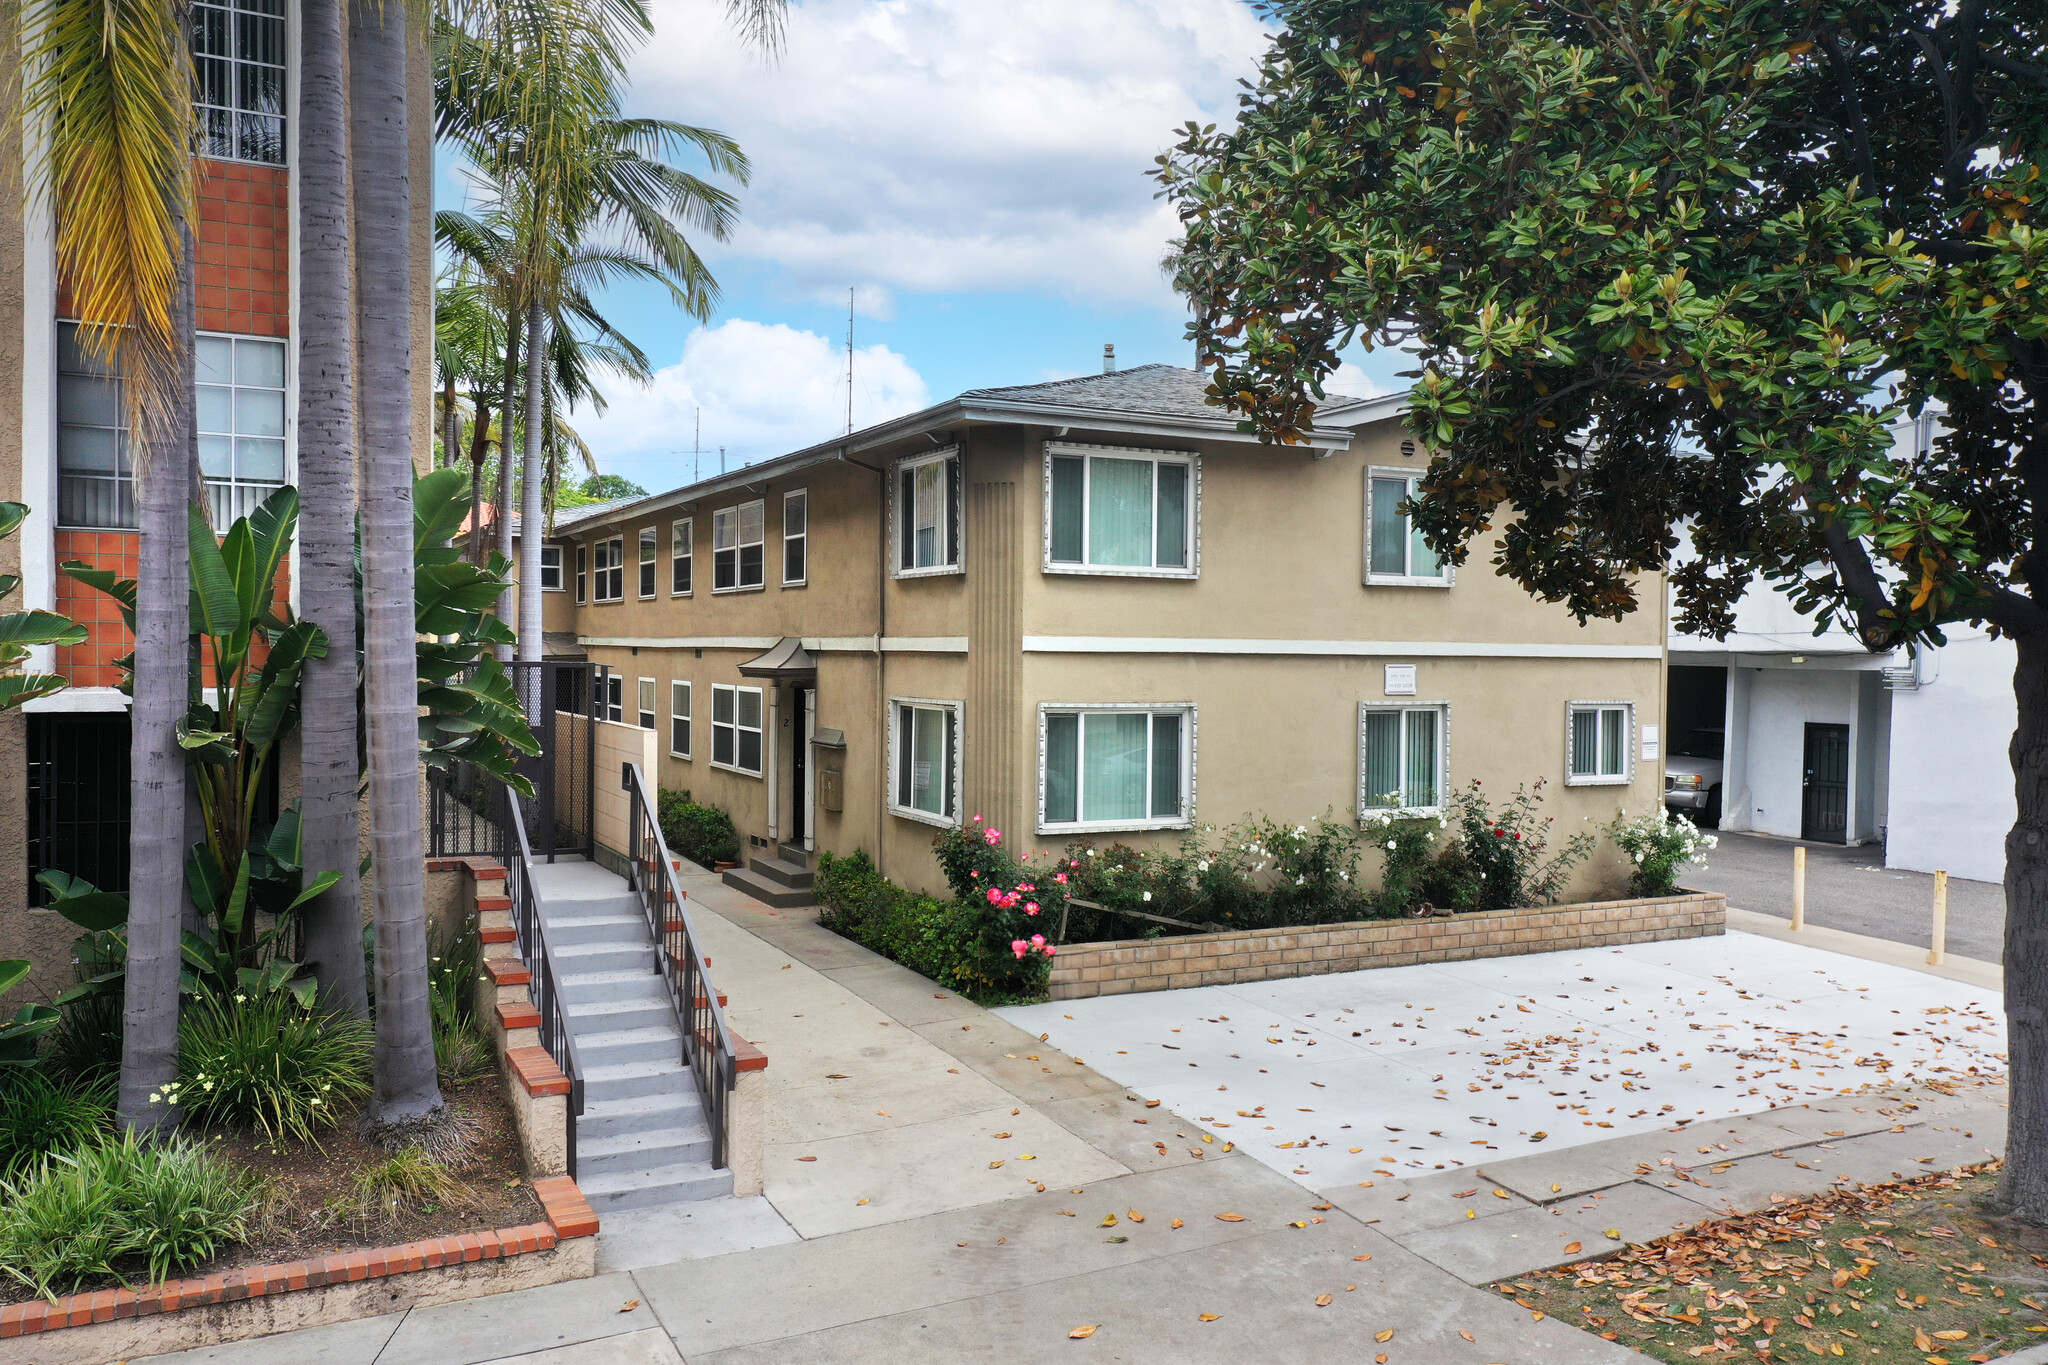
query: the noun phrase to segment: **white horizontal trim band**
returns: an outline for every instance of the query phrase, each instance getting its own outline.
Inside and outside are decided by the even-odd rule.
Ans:
[[[766,650],[779,643],[780,637],[579,637],[578,642],[582,646],[661,649],[715,649]],[[967,653],[969,646],[968,637],[883,637],[879,647],[885,652],[930,653]],[[802,637],[803,648],[812,652],[876,652],[876,636],[868,635],[852,637]]]
[[[1022,651],[1046,653],[1265,655],[1339,657],[1433,657],[1660,660],[1665,656],[1662,645],[1581,645],[1537,643],[1306,640],[1136,637],[1079,637],[1026,635],[1022,639]]]
[[[21,710],[30,713],[110,713],[128,711],[132,704],[130,698],[115,686],[72,687],[57,693],[32,699],[23,704]]]

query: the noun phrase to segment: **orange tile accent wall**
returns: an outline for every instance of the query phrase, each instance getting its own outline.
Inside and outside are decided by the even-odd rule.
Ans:
[[[133,639],[113,599],[58,572],[55,589],[55,611],[87,626],[91,636],[84,645],[57,648],[57,671],[77,687],[117,686],[124,678],[115,662],[133,649]],[[54,533],[54,560],[59,565],[75,559],[113,572],[120,578],[138,577],[138,535],[131,531],[59,530]],[[275,583],[275,600],[281,604],[289,603],[291,588],[289,557],[280,567]],[[210,661],[202,659],[202,686],[214,685]],[[251,654],[259,667],[265,655],[261,644]]]
[[[198,164],[199,228],[196,289],[199,329],[246,335],[286,337],[290,332],[289,232],[289,172],[283,168],[201,160]]]
[[[200,330],[282,338],[290,335],[289,172],[284,168],[200,159],[197,163],[198,237],[196,245],[196,284],[197,325]],[[61,317],[76,316],[68,285],[60,281],[56,313]]]
[[[133,641],[112,598],[59,572],[55,586],[55,611],[86,625],[91,633],[87,644],[57,648],[56,671],[78,687],[117,686],[124,676],[114,662],[132,650]],[[131,578],[138,576],[138,537],[134,532],[59,530],[54,535],[55,562],[59,564],[76,559],[115,572],[118,577]]]

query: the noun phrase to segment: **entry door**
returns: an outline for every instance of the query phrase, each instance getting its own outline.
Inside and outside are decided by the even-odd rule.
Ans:
[[[791,844],[804,844],[810,834],[809,823],[810,805],[808,773],[809,761],[809,719],[813,708],[814,688],[794,687],[792,699],[798,734],[792,748],[792,790]]]
[[[1804,751],[1802,809],[1802,838],[1813,841],[1846,843],[1849,781],[1849,726],[1833,724],[1806,724],[1804,734]]]

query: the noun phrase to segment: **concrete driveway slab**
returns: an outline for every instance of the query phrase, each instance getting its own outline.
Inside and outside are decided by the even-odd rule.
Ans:
[[[1639,1183],[1627,1183],[1562,1204],[1540,1207],[1521,1205],[1491,1220],[1468,1220],[1417,1232],[1402,1239],[1405,1247],[1468,1283],[1478,1285],[1545,1267],[1568,1263],[1634,1242],[1648,1242],[1699,1222],[1698,1206],[1686,1198]]]
[[[826,976],[900,1024],[915,1025],[982,1015],[983,1010],[954,991],[893,962],[824,969]]]
[[[1547,1365],[1618,1365],[1639,1356],[1552,1319],[1534,1323],[1525,1311],[1480,1290],[1461,1288],[1427,1263],[1376,1239],[1371,1263],[1353,1262],[1349,1239],[1315,1238],[1284,1230],[1224,1246],[1194,1249],[1116,1269],[1016,1288],[944,1308],[880,1316],[782,1342],[691,1357],[705,1365],[745,1365],[801,1359],[809,1365],[863,1365],[882,1360],[994,1360],[1107,1359],[1226,1365],[1368,1360],[1375,1352],[1432,1365],[1478,1365],[1541,1360]],[[1084,1343],[1070,1339],[1069,1330],[1088,1323],[1097,1329]],[[1374,1334],[1390,1327],[1394,1336],[1380,1344]]]
[[[1131,1093],[1119,1090],[1037,1105],[1038,1111],[1133,1172],[1193,1164],[1221,1156],[1220,1144],[1200,1142],[1201,1129],[1166,1107],[1147,1108],[1145,1102]]]
[[[601,1219],[595,1267],[599,1273],[627,1271],[797,1241],[799,1237],[765,1197],[700,1200],[640,1209],[606,1212]]]
[[[1015,1097],[1031,1103],[1043,1103],[1114,1091],[1126,1088],[1119,1082],[1085,1065],[1075,1065],[1069,1055],[991,1014],[966,1026],[950,1021],[920,1026],[912,1031],[955,1059],[961,1066],[983,1075]]]
[[[129,1365],[307,1365],[310,1360],[323,1365],[372,1365],[407,1315],[403,1311],[229,1343],[134,1359]]]
[[[639,1331],[488,1362],[487,1365],[685,1365],[681,1355],[658,1326]]]
[[[833,1238],[638,1272],[635,1278],[682,1351],[692,1362],[730,1347],[773,1342],[894,1313],[927,1309],[1068,1276],[1114,1269],[1174,1252],[1254,1238],[1311,1216],[1298,1190],[1254,1163],[1238,1159],[1126,1176],[1035,1196],[853,1231]],[[1336,1245],[1345,1258],[1371,1248],[1366,1231],[1334,1222],[1314,1226],[1319,1244]],[[785,1342],[783,1360],[807,1359],[801,1346]],[[1244,1222],[1219,1221],[1223,1212],[1239,1213]],[[1142,1224],[1130,1221],[1132,1208],[1146,1216]],[[1100,1226],[1110,1213],[1118,1218],[1115,1227]]]
[[[765,1192],[785,1219],[806,1239],[988,1202],[1036,1196],[1038,1184],[1070,1186],[1122,1175],[1129,1171],[1034,1109],[1015,1105],[811,1142],[769,1144],[765,1158]]]
[[[1489,1220],[1530,1206],[1528,1201],[1501,1186],[1483,1182],[1475,1172],[1437,1172],[1404,1180],[1333,1186],[1320,1191],[1320,1198],[1360,1221],[1399,1241],[1409,1234],[1454,1224]]]
[[[1490,1162],[1481,1167],[1481,1175],[1537,1203],[1552,1203],[1636,1178],[1642,1166],[1658,1167],[1667,1160],[1679,1167],[1706,1166],[1752,1154],[1798,1145],[1810,1140],[1778,1122],[1775,1114],[1698,1122],[1683,1129],[1631,1135],[1603,1142]]]
[[[624,1312],[625,1304],[642,1296],[630,1274],[612,1274],[536,1288],[516,1294],[495,1295],[411,1310],[377,1358],[377,1365],[469,1365],[618,1336],[657,1326],[653,1311],[643,1302]]]

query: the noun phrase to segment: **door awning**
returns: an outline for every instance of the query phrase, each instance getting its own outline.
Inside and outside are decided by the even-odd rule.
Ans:
[[[740,675],[753,678],[784,679],[806,679],[816,677],[816,662],[814,656],[804,649],[798,637],[783,637],[771,648],[757,657],[739,665]]]

